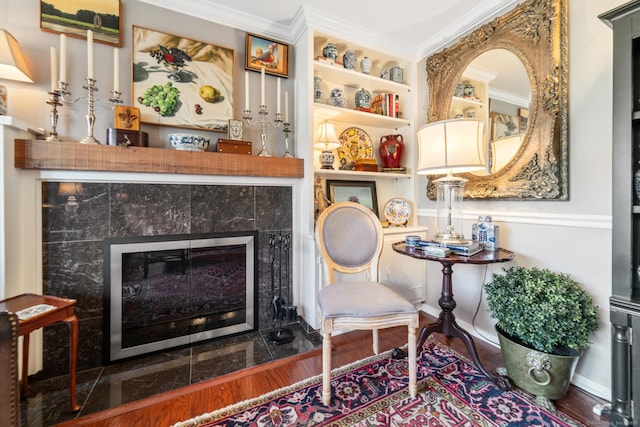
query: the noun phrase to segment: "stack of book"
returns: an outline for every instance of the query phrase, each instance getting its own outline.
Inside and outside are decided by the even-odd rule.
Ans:
[[[395,118],[399,117],[399,95],[393,93],[389,93],[383,92],[384,93],[379,93],[374,96],[371,103],[371,112],[377,114]]]
[[[476,241],[467,241],[463,243],[459,243],[455,244],[451,243],[442,243],[434,241],[419,240],[417,243],[417,246],[423,248],[440,247],[444,247],[450,250],[452,254],[463,256],[471,256],[483,251],[483,247]]]

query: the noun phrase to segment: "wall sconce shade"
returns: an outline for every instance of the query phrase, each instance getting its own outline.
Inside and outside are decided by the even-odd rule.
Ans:
[[[339,139],[336,134],[335,129],[333,124],[325,121],[320,124],[317,130],[313,148],[322,149],[319,159],[321,165],[321,169],[333,169],[333,164],[335,160],[335,156],[332,151],[334,149],[340,147]]]
[[[484,129],[484,121],[476,119],[453,119],[430,123],[420,128],[417,133],[419,152],[417,174],[437,174],[470,172],[484,169],[486,164],[483,133]]]
[[[33,79],[28,67],[25,59],[19,47],[17,40],[8,32],[6,30],[0,29],[0,78],[5,79],[33,83]]]
[[[486,165],[485,153],[484,122],[477,119],[455,119],[431,123],[420,128],[417,133],[419,154],[418,154],[417,174],[438,174],[447,173],[445,177],[435,180],[436,188],[436,215],[434,240],[442,243],[463,244],[467,243],[462,232],[463,218],[462,207],[465,179],[453,176],[452,173],[477,171],[485,169]]]

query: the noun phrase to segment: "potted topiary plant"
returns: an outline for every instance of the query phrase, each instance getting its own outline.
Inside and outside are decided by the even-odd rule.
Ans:
[[[513,266],[502,270],[504,274],[493,274],[491,280],[484,285],[491,316],[497,320],[496,326],[507,374],[516,386],[537,396],[537,402],[549,409],[555,409],[551,401],[563,398],[567,392],[579,358],[590,343],[589,338],[598,328],[598,309],[590,295],[574,280],[567,274],[553,272],[547,269]]]

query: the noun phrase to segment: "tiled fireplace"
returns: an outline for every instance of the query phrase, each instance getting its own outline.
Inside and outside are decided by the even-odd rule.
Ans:
[[[82,182],[77,188],[77,210],[70,201],[68,192],[60,191],[60,182],[42,182],[42,219],[43,291],[48,294],[77,299],[76,313],[79,320],[78,370],[100,366],[103,362],[103,328],[105,320],[103,246],[104,239],[152,236],[162,236],[257,231],[258,300],[255,305],[258,311],[258,329],[268,329],[272,327],[270,308],[271,298],[269,244],[269,233],[292,230],[292,190],[291,186],[169,184]],[[68,373],[68,332],[63,324],[45,329],[43,347],[43,372],[49,377]]]

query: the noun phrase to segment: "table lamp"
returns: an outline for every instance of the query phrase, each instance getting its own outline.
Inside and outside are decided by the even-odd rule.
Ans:
[[[0,29],[0,79],[14,80],[33,83],[33,79],[29,71],[24,57],[15,38],[10,33],[3,29]],[[0,85],[0,115],[4,115],[7,111],[7,90],[5,86]]]
[[[340,146],[339,139],[336,135],[334,125],[325,120],[320,125],[317,130],[314,148],[322,149],[319,159],[321,165],[321,169],[333,169],[333,164],[335,160],[335,156],[332,150]]]
[[[491,152],[491,173],[496,172],[503,168],[515,156],[521,145],[524,134],[516,134],[516,135],[501,137],[490,142]]]
[[[417,133],[418,145],[418,159],[417,174],[426,175],[447,173],[447,175],[434,181],[436,188],[437,211],[434,240],[446,244],[457,244],[466,243],[462,230],[462,208],[463,192],[466,179],[453,176],[453,173],[471,172],[485,169],[484,121],[477,119],[454,119],[430,123],[420,128]]]

